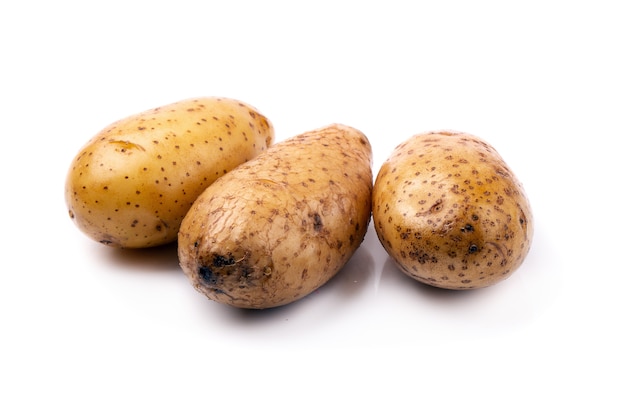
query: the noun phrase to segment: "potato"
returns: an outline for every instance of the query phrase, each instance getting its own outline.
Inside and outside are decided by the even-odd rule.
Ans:
[[[65,186],[65,198],[70,216],[81,231],[94,240],[113,247],[138,248],[157,246],[175,241],[181,221],[199,194],[216,179],[237,166],[253,158],[271,145],[274,139],[273,125],[254,108],[242,102],[230,98],[206,97],[185,100],[143,112],[113,123],[95,135],[79,152],[71,163]]]
[[[486,287],[507,278],[521,265],[530,249],[533,232],[533,220],[529,202],[521,184],[494,148],[476,136],[461,132],[439,131],[413,136],[397,147],[383,164],[376,178],[373,193],[373,222],[380,241],[389,255],[405,273],[419,281],[437,287],[459,290]]]
[[[223,176],[201,194],[184,219],[179,234],[179,255],[180,265],[196,289],[212,300],[240,308],[261,309],[288,304],[305,296],[321,286],[337,273],[359,247],[365,235],[371,215],[372,155],[370,143],[360,131],[347,126],[335,124],[305,133],[278,143],[253,160],[242,165]]]

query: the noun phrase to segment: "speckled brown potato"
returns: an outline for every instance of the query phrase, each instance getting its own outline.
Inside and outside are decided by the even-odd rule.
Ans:
[[[533,223],[530,205],[521,184],[493,147],[476,136],[460,132],[440,131],[415,135],[398,146],[384,163],[377,176],[373,192],[373,220],[378,237],[388,253],[405,273],[419,281],[433,286],[450,289],[469,289],[485,287],[496,283],[508,277],[521,265],[530,249],[533,232]]]
[[[254,108],[242,102],[228,98],[204,97],[181,101],[137,114],[111,124],[94,136],[79,152],[71,163],[65,186],[65,198],[70,216],[81,231],[93,239],[106,245],[125,248],[142,248],[162,245],[176,240],[181,221],[199,194],[219,177],[262,152],[274,141],[273,125]]]
[[[331,125],[280,142],[253,160],[240,166],[222,177],[200,195],[184,219],[179,234],[179,257],[181,266],[195,288],[211,300],[242,308],[260,309],[283,305],[302,298],[324,284],[339,271],[361,244],[367,230],[371,215],[372,159],[371,147],[366,137],[356,129],[341,125]]]

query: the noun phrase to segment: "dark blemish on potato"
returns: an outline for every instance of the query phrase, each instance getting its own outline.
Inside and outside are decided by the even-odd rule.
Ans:
[[[215,267],[219,267],[230,266],[235,264],[235,261],[231,254],[229,257],[225,257],[221,255],[215,255],[213,259],[213,266]]]
[[[204,266],[200,266],[198,269],[198,273],[203,282],[208,285],[217,285],[218,281],[218,277],[214,274],[212,269],[209,267]]]
[[[461,232],[470,232],[474,231],[474,229],[472,225],[470,224],[466,224],[465,226],[461,228]]]
[[[314,213],[313,216],[314,224],[313,224],[315,232],[319,232],[321,231],[323,227],[323,223],[321,217],[318,213]]]
[[[240,277],[246,279],[250,278],[253,274],[254,270],[250,265],[246,264],[242,264],[239,268],[240,273]]]
[[[436,263],[438,258],[432,257],[429,254],[422,250],[418,249],[414,249],[414,250],[409,252],[408,254],[411,259],[416,261],[421,264],[426,264],[424,263],[431,262]]]
[[[477,252],[479,249],[477,245],[473,244],[471,244],[468,248],[468,253],[472,254],[473,253]]]

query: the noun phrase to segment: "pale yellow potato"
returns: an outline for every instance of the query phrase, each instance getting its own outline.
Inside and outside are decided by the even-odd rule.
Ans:
[[[279,142],[253,160],[240,166],[222,177],[200,195],[184,219],[179,234],[178,246],[180,265],[196,289],[211,300],[241,308],[260,309],[288,304],[305,296],[321,286],[337,273],[359,247],[366,233],[371,215],[372,166],[372,150],[366,136],[358,130],[342,125],[331,125]]]
[[[478,137],[462,132],[440,131],[416,135],[399,145],[382,165],[376,179],[373,191],[373,220],[378,237],[388,254],[406,274],[426,284],[447,289],[468,289],[486,287],[509,277],[523,262],[530,249],[533,233],[533,219],[530,204],[521,183],[493,147]]]
[[[274,129],[269,120],[250,105],[234,99],[215,97],[202,97],[169,104],[131,116],[107,126],[93,137],[78,153],[71,164],[65,184],[65,198],[70,216],[81,231],[94,240],[113,247],[138,248],[157,246],[175,241],[183,218],[198,195],[218,178],[242,163],[252,159],[270,146],[274,139]]]

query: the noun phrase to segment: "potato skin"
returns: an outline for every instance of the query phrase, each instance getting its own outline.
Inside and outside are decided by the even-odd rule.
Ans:
[[[478,137],[463,132],[439,131],[415,135],[398,146],[383,164],[377,176],[373,191],[373,220],[378,237],[388,254],[406,274],[421,282],[437,287],[460,290],[486,287],[509,277],[522,263],[530,249],[533,232],[533,219],[530,205],[522,185],[494,148]]]
[[[181,101],[149,110],[112,123],[97,134],[81,149],[72,162],[65,182],[65,198],[70,217],[81,231],[91,238],[108,246],[124,248],[142,248],[162,245],[175,241],[182,219],[198,195],[224,173],[253,158],[271,145],[274,139],[274,129],[269,120],[250,105],[234,99],[219,97],[201,97]]]
[[[372,149],[365,135],[352,127],[335,124],[305,133],[278,143],[253,160],[241,165],[218,180],[201,194],[184,219],[179,234],[179,257],[181,266],[195,288],[211,300],[241,308],[260,309],[288,304],[305,296],[321,286],[337,273],[359,247],[366,233],[371,215],[372,168]]]

